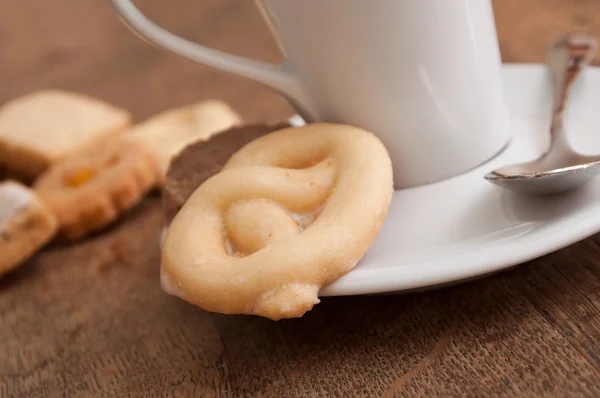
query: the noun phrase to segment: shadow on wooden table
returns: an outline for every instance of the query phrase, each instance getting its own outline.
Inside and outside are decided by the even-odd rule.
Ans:
[[[531,306],[525,299],[514,292],[510,285],[510,277],[500,276],[492,280],[484,280],[434,292],[389,296],[326,298],[303,318],[276,322],[255,317],[214,315],[213,318],[224,343],[235,386],[244,386],[242,394],[301,393],[310,385],[322,392],[329,391],[372,394],[404,388],[419,388],[419,380],[424,370],[431,378],[433,372],[443,377],[439,383],[458,374],[453,365],[460,356],[473,357],[465,363],[484,362],[489,354],[484,345],[499,341],[511,341],[528,317],[535,315]],[[348,375],[366,373],[373,376],[347,379]]]

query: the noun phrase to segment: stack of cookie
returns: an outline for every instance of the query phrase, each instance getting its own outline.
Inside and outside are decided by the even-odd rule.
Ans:
[[[26,95],[4,104],[0,109],[0,180],[0,218],[0,276],[17,267],[56,236],[69,240],[82,238],[107,226],[133,207],[151,190],[162,186],[166,170],[171,159],[189,143],[206,138],[219,131],[240,123],[240,117],[222,102],[210,100],[163,112],[131,127],[131,118],[128,111],[84,95],[54,90],[46,90]]]

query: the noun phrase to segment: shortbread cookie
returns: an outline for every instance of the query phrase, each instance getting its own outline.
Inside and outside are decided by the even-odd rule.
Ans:
[[[234,153],[248,143],[259,137],[274,131],[289,127],[289,123],[282,123],[273,125],[261,124],[256,124],[234,127],[213,136],[207,140],[201,140],[189,145],[172,159],[163,187],[163,208],[165,216],[165,224],[168,225],[176,214],[198,186],[210,177],[218,172]]]
[[[163,175],[166,174],[171,158],[187,145],[200,139],[206,139],[218,132],[224,130],[240,123],[242,119],[226,103],[216,100],[207,100],[202,102],[162,112],[135,126],[128,130],[127,136],[141,141],[150,147],[157,154]]]
[[[43,246],[54,236],[57,228],[57,222],[54,216],[40,200],[35,193],[25,186],[11,180],[0,183],[0,276],[7,273],[16,268]]]
[[[78,94],[54,90],[46,90],[37,92],[20,97],[5,104],[0,108],[0,165],[21,175],[31,178],[35,177],[56,160],[91,143],[123,132],[130,122],[130,117],[128,112],[96,99]]]
[[[161,282],[164,290],[208,311],[232,314],[253,314],[276,320],[301,316],[319,302],[318,293],[321,288],[347,273],[357,264],[375,239],[384,221],[393,194],[393,181],[391,161],[385,147],[375,135],[361,129],[345,125],[322,123],[315,123],[300,127],[287,128],[263,136],[247,144],[234,154],[220,172],[209,178],[196,189],[169,225],[162,248],[161,265]]]
[[[146,193],[155,185],[160,173],[155,155],[141,144],[122,138],[90,146],[55,163],[35,181],[34,189],[56,215],[59,222],[61,235],[69,239],[76,239],[102,228],[115,220],[122,214],[137,204]]]

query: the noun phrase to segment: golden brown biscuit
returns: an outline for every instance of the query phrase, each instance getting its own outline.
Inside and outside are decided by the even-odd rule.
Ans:
[[[179,108],[172,109],[162,112],[135,126],[128,130],[127,137],[143,142],[157,154],[163,175],[165,175],[172,157],[179,153],[185,146],[201,139],[206,139],[218,132],[224,130],[240,123],[242,119],[225,103],[218,100],[208,100]]]
[[[57,227],[57,222],[54,216],[30,189],[12,180],[8,180],[0,183],[0,276],[7,273],[16,268],[50,240],[55,234]]]
[[[301,316],[319,302],[318,295],[319,290],[351,270],[363,256],[376,237],[386,216],[393,192],[393,181],[391,161],[385,147],[375,135],[357,128],[338,124],[316,123],[300,127],[283,129],[263,136],[247,144],[232,156],[222,170],[202,183],[185,203],[169,226],[162,248],[161,279],[164,290],[206,310],[230,314],[255,314],[275,320]]]
[[[78,94],[54,90],[44,90],[17,98],[3,105],[0,109],[0,165],[20,175],[33,178],[43,171],[54,161],[93,142],[121,133],[130,124],[130,117],[128,112],[108,104],[102,101]]]
[[[100,229],[112,222],[139,202],[144,195],[155,185],[160,175],[156,158],[148,149],[137,143],[124,139],[106,141],[90,146],[55,163],[35,181],[34,188],[36,192],[55,214],[59,222],[61,235],[69,239],[75,239]]]

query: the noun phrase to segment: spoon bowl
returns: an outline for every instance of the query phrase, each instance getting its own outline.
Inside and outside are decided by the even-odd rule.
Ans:
[[[600,174],[600,157],[595,157],[594,159],[582,164],[582,163],[577,164],[540,172],[533,171],[529,173],[522,171],[532,165],[536,166],[535,162],[514,165],[513,167],[519,167],[518,173],[498,174],[495,170],[485,175],[485,179],[507,189],[521,193],[534,194],[551,194],[560,193],[575,189],[586,183]]]
[[[550,128],[551,140],[548,150],[541,156],[535,160],[528,162],[503,166],[486,174],[485,179],[503,188],[522,193],[535,194],[546,194],[559,193],[574,189],[586,183],[600,174],[600,155],[592,156],[579,154],[571,148],[567,139],[564,126],[564,112],[570,91],[573,84],[585,66],[589,65],[593,58],[596,51],[596,40],[588,35],[580,34],[567,34],[561,36],[553,42],[548,51],[547,58],[547,64],[555,83],[555,94],[552,123]]]

